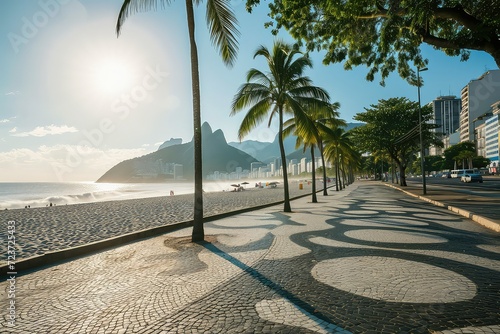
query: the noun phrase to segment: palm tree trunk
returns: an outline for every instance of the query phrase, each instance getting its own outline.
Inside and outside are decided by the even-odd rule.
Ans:
[[[279,126],[278,139],[280,151],[282,166],[283,171],[284,191],[284,212],[292,212],[290,203],[289,190],[287,170],[286,157],[283,141],[283,114],[282,105],[279,108]]]
[[[321,157],[323,168],[323,195],[326,196],[328,195],[327,188],[327,182],[326,169],[326,165],[324,157],[324,153],[323,144],[322,140],[319,141],[319,146]]]
[[[336,187],[336,191],[339,191],[339,173],[338,158],[337,156],[335,163],[335,179]]]
[[[342,169],[342,174],[343,184],[343,188],[341,189],[345,189],[346,187],[347,180],[345,167],[343,164]]]
[[[315,164],[314,149],[315,149],[314,145],[311,145],[311,149],[312,167],[312,203],[317,203],[316,186],[316,181]]]
[[[339,170],[339,190],[343,190],[343,172],[342,167],[339,159],[339,168],[338,166]]]
[[[195,25],[193,5],[192,0],[186,0],[186,7],[190,42],[191,64],[192,86],[193,110],[194,140],[194,182],[195,186],[194,193],[194,216],[192,236],[192,242],[204,241],[203,213],[202,164],[202,145],[201,122],[201,112],[199,71],[197,47],[195,39]]]

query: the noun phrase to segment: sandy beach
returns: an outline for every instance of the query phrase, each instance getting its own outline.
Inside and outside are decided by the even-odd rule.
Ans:
[[[16,261],[48,252],[86,244],[140,230],[191,220],[193,216],[193,207],[194,195],[184,195],[125,200],[47,207],[25,209],[7,210],[0,211],[0,219],[3,227],[0,233],[0,239],[6,240],[7,232],[7,222],[15,220],[16,256]],[[256,188],[250,187],[240,192],[216,192],[204,194],[204,216],[209,216],[255,206],[276,202],[283,200],[283,185],[281,184],[276,188]],[[305,183],[301,191],[297,181],[290,181],[290,196],[294,197],[310,193],[312,186]],[[7,254],[6,243],[1,243],[2,254]],[[4,265],[7,257],[0,259],[0,265]]]

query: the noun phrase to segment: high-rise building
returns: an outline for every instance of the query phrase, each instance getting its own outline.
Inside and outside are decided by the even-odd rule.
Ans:
[[[299,173],[302,173],[307,172],[307,160],[306,158],[302,158],[300,161],[300,169]]]
[[[500,99],[500,70],[492,70],[485,73],[476,80],[472,80],[462,89],[461,94],[462,107],[460,115],[460,142],[469,141],[474,142],[474,128],[476,125],[473,121],[490,110],[492,103]]]
[[[274,167],[276,171],[279,171],[281,167],[281,158],[277,157],[279,158],[275,158],[272,162],[273,162],[275,167]]]
[[[444,136],[446,136],[458,130],[459,128],[460,121],[461,100],[455,96],[441,96],[433,100],[431,104],[433,111],[433,120],[437,127],[434,131],[440,133]]]

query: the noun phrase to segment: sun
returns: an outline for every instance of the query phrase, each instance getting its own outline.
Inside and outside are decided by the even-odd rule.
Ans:
[[[91,78],[91,84],[96,92],[105,95],[116,95],[121,93],[130,88],[133,81],[133,71],[127,62],[123,60],[114,58],[100,60],[92,65],[90,74]]]

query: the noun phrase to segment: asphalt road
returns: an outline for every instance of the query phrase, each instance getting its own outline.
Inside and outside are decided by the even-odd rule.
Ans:
[[[466,210],[494,221],[500,222],[500,177],[494,176],[486,176],[483,183],[465,183],[460,181],[460,179],[436,178],[430,177],[426,178],[426,187],[427,193],[425,197],[453,206]],[[404,189],[413,193],[423,195],[422,186],[422,178],[407,178],[408,187]]]

